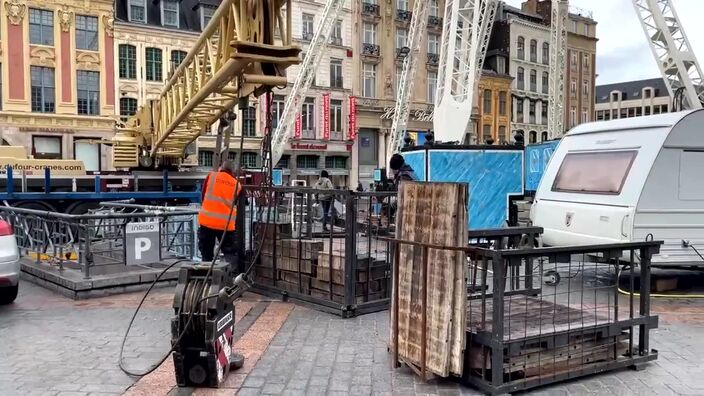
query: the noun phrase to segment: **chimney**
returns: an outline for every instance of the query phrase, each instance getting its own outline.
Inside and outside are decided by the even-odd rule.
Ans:
[[[537,12],[537,10],[538,0],[528,0],[524,2],[523,2],[521,6],[522,11],[534,14],[538,13]]]

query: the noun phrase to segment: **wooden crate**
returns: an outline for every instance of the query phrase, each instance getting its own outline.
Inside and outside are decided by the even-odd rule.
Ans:
[[[278,239],[275,244],[272,239],[265,239],[261,249],[262,254],[268,254],[270,255],[274,253],[274,244],[276,249],[276,255],[291,258],[298,258],[300,257],[307,260],[314,260],[318,259],[319,253],[323,248],[323,242],[318,240],[296,239]]]
[[[297,258],[288,257],[277,255],[276,258],[276,268],[288,271],[299,272],[299,268],[301,273],[313,275],[315,266],[312,260],[299,259]],[[260,256],[260,267],[273,268],[274,262],[274,256],[263,253]]]
[[[253,224],[254,232],[255,237],[260,241],[264,234],[266,235],[266,239],[272,239],[276,236],[278,238],[282,238],[291,237],[293,234],[292,230],[292,226],[290,222],[276,222],[272,221],[268,223],[262,222],[258,222]]]
[[[370,271],[363,269],[356,269],[356,282],[362,282],[381,280],[388,278],[387,268],[383,266],[379,266],[375,267],[372,267]],[[332,280],[333,284],[344,285],[345,275],[344,270],[333,269],[317,266],[315,269],[316,276],[318,280],[330,283],[331,279],[330,275],[332,271]]]
[[[368,282],[357,282],[355,286],[356,296],[363,296],[372,293],[378,293],[386,290],[386,281],[372,281]],[[326,292],[329,292],[331,283],[317,279],[311,279],[311,288]],[[332,283],[332,289],[334,294],[343,295],[345,294],[345,285]]]
[[[314,297],[331,301],[341,304],[345,303],[344,295],[337,294],[333,293],[331,300],[330,296],[329,291],[325,291],[316,289],[310,289],[310,295]],[[353,299],[356,304],[361,304],[365,302],[369,302],[378,300],[382,299],[386,297],[383,293],[379,292],[380,293],[372,293],[367,296],[358,296]]]

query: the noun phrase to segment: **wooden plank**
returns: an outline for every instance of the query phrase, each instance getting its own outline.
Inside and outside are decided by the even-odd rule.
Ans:
[[[312,261],[308,260],[276,255],[276,261],[277,269],[281,269],[295,272],[299,272],[306,274],[314,274],[313,270],[315,267]],[[274,256],[262,253],[260,256],[260,267],[273,268]]]
[[[463,318],[465,289],[464,285],[465,260],[464,253],[444,250],[429,249],[426,337],[428,341],[425,365],[426,369],[442,377],[447,377],[451,373],[462,375],[463,354],[465,331]],[[468,197],[466,185],[446,183],[404,183],[400,188],[397,221],[398,238],[409,241],[446,246],[466,245],[467,225],[466,205]],[[423,330],[420,310],[422,250],[419,246],[401,245],[399,253],[399,276],[398,301],[391,304],[398,304],[398,356],[421,367]],[[455,287],[460,284],[462,291],[456,292]],[[452,325],[460,321],[461,326]],[[457,303],[461,309],[455,309]]]

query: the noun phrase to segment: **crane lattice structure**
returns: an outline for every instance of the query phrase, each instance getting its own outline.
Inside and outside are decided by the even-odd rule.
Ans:
[[[409,35],[407,43],[407,52],[404,57],[397,95],[394,114],[391,131],[387,152],[389,156],[399,151],[403,145],[403,138],[407,127],[407,123],[410,111],[410,103],[414,86],[416,70],[422,44],[422,37],[426,35],[426,30],[428,18],[428,2],[425,0],[415,0],[409,30]]]
[[[550,46],[549,79],[548,120],[548,131],[550,139],[561,137],[565,133],[564,123],[565,79],[567,48],[567,26],[569,7],[568,0],[552,0],[551,9],[551,33]]]
[[[695,109],[701,108],[704,101],[704,89],[702,77],[702,71],[676,12],[671,0],[632,0],[633,4],[658,66],[668,88],[671,97],[675,97],[679,90],[684,92],[684,108]]]
[[[295,119],[310,86],[314,78],[321,59],[326,50],[332,28],[336,21],[338,15],[346,0],[328,0],[323,10],[321,22],[314,33],[290,93],[287,97],[284,107],[276,128],[271,137],[271,160],[270,165],[275,167],[282,155],[286,145],[290,138],[295,124]]]
[[[444,22],[438,71],[438,83],[433,124],[436,140],[447,142],[463,142],[467,133],[473,132],[471,116],[478,83],[481,73],[498,5],[498,0],[447,0],[445,7]]]
[[[233,108],[240,97],[251,95],[260,96],[267,87],[287,84],[285,72],[288,66],[299,63],[300,48],[292,44],[292,0],[223,0],[194,46],[183,61],[168,79],[158,99],[149,102],[125,123],[118,124],[116,135],[113,140],[113,167],[118,168],[132,168],[140,166],[153,166],[156,162],[167,163],[184,157],[186,147],[202,134],[206,133],[213,123]]]

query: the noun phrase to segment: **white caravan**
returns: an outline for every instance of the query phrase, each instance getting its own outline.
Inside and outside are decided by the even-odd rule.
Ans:
[[[656,240],[665,241],[660,253],[653,258],[653,265],[668,266],[704,266],[704,261],[697,252],[704,254],[704,109],[682,112],[585,124],[576,127],[563,138],[553,155],[539,185],[531,211],[533,224],[544,228],[543,244],[555,246],[595,244],[645,240],[650,234]]]

